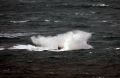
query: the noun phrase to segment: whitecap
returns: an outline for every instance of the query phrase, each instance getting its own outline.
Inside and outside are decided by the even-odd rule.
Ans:
[[[22,21],[11,21],[9,22],[16,23],[24,23],[30,21],[28,20],[24,20]]]
[[[48,48],[46,47],[37,47],[33,45],[27,44],[29,45],[25,45],[19,44],[17,45],[16,45],[12,47],[11,47],[7,49],[12,49],[10,50],[15,49],[23,49],[31,51],[39,51],[48,50]]]
[[[0,48],[0,50],[4,50],[6,48]]]
[[[92,6],[103,6],[101,7],[105,6],[109,6],[110,5],[102,4],[92,4]]]
[[[49,22],[51,21],[46,19],[45,22]]]
[[[58,20],[54,20],[54,22],[61,22]]]
[[[75,15],[78,15],[80,13],[75,13]]]
[[[115,48],[116,50],[120,50],[120,48]]]
[[[100,21],[103,22],[107,22],[107,20],[102,20],[104,21]]]

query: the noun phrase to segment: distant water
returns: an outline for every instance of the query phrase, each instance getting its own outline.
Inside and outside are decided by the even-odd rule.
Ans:
[[[0,0],[0,78],[8,78],[6,77],[14,78],[36,78],[34,77],[43,78],[120,78],[120,0],[8,0]],[[78,30],[86,32],[92,33],[92,37],[88,40],[84,40],[86,41],[85,45],[89,40],[89,44],[95,48],[93,49],[82,49],[62,51],[56,52],[58,51],[49,51],[47,47],[43,50],[37,50],[39,46],[34,44],[31,39],[33,36],[37,37],[41,35],[46,38],[49,36],[54,37],[59,34],[63,34],[74,30]],[[17,47],[17,50],[12,48]],[[68,37],[72,39],[74,37]],[[36,50],[30,50],[34,48]],[[86,36],[85,34],[82,38]],[[20,48],[22,45],[22,49]],[[81,37],[76,37],[79,38]],[[27,51],[26,49],[27,46]]]

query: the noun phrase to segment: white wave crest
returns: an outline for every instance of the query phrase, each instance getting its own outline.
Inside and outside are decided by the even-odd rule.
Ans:
[[[25,49],[31,51],[42,51],[46,50],[51,51],[58,51],[56,52],[61,51],[75,50],[82,49],[89,49],[93,48],[92,46],[87,43],[88,39],[92,37],[91,36],[92,34],[90,33],[78,30],[74,30],[76,31],[70,31],[66,33],[55,35],[57,36],[46,36],[38,35],[37,37],[33,36],[31,38],[32,42],[35,44],[35,45],[28,44],[27,45],[23,45],[19,44],[9,48],[7,49]],[[37,45],[38,46],[34,46],[36,45]]]
[[[25,20],[21,21],[9,21],[12,23],[24,23],[30,21],[28,20]]]
[[[27,44],[29,45],[23,45],[20,44],[16,45],[12,47],[8,48],[9,49],[25,49],[31,51],[39,51],[48,50],[48,48],[46,47],[37,47],[33,45]]]
[[[4,50],[6,48],[0,48],[0,50]]]

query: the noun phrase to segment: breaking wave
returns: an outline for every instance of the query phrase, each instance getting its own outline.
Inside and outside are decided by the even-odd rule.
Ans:
[[[36,45],[43,47],[47,47],[51,49],[56,49],[56,50],[60,48],[58,47],[61,47],[60,50],[65,51],[66,50],[70,50],[83,49],[87,49],[94,48],[92,46],[87,43],[89,38],[91,38],[91,33],[86,32],[78,30],[73,30],[75,31],[70,31],[66,33],[55,35],[57,36],[46,36],[38,35],[36,38],[35,36],[31,37],[32,42]]]
[[[44,35],[32,36],[31,38],[32,42],[36,45],[27,44],[29,45],[17,45],[10,48],[8,49],[26,49],[32,51],[41,51],[45,50],[54,51],[65,51],[72,50],[85,49],[89,49],[93,48],[89,43],[88,45],[88,41],[91,37],[92,33],[82,31],[78,30],[73,30],[75,31],[71,31],[61,34],[59,34],[55,36],[42,36]]]

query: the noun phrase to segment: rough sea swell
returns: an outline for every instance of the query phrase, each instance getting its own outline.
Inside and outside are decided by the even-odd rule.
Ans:
[[[120,0],[0,0],[0,77],[3,78],[49,78],[105,78],[120,78],[120,17]]]

